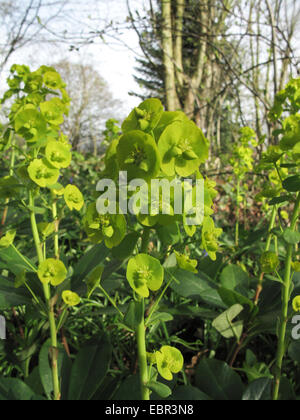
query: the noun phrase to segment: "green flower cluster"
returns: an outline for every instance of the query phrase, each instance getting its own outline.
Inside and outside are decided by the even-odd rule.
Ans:
[[[208,159],[209,149],[209,144],[201,130],[182,112],[165,112],[161,103],[158,99],[153,98],[145,101],[132,111],[122,124],[122,135],[118,138],[114,138],[104,157],[105,168],[100,178],[110,178],[118,183],[120,171],[127,171],[128,183],[134,179],[142,179],[148,184],[149,199],[149,207],[153,204],[152,186],[151,181],[155,179],[181,182],[183,192],[184,186],[183,178],[203,179],[198,169]],[[189,214],[175,212],[175,186],[171,192],[170,200],[166,201],[159,191],[160,197],[158,204],[159,214],[151,212],[149,208],[148,214],[138,213],[137,220],[142,226],[156,229],[167,226],[181,224],[189,236],[193,237],[197,230],[196,226],[189,226],[187,219]],[[88,236],[94,242],[104,240],[110,243],[110,247],[119,245],[119,241],[113,241],[107,240],[107,231],[103,232],[103,223],[98,223],[98,227],[92,227],[91,222],[87,221],[95,210],[95,206],[88,208],[84,223]],[[213,199],[216,197],[215,184],[205,179],[204,206],[204,217],[212,216]],[[203,248],[212,256],[216,255],[207,247],[208,242],[203,240]],[[197,205],[196,188],[193,189],[193,207]],[[211,218],[211,233],[214,234],[214,225]],[[168,214],[162,214],[162,210],[168,209]],[[128,193],[128,201],[132,198],[133,194]],[[124,239],[127,229],[122,229]],[[185,209],[185,203],[183,198],[182,208]],[[109,233],[113,234],[111,228]]]
[[[64,196],[66,205],[71,209],[81,210],[84,204],[83,196],[75,186],[68,185],[66,190],[57,182],[61,175],[60,171],[69,167],[72,157],[71,146],[67,138],[61,133],[60,126],[64,121],[64,117],[69,111],[70,100],[65,89],[65,85],[57,71],[53,67],[42,66],[37,71],[31,72],[28,66],[14,65],[11,69],[11,73],[7,82],[10,88],[5,94],[1,102],[1,104],[13,96],[18,96],[9,113],[10,125],[13,129],[9,128],[3,137],[9,139],[12,133],[24,139],[26,143],[24,156],[26,156],[23,166],[18,169],[19,180],[14,177],[0,180],[0,194],[5,194],[9,183],[10,187],[24,183],[29,189],[33,186],[27,182],[31,181],[40,188],[49,188],[53,193],[60,191],[59,195]]]

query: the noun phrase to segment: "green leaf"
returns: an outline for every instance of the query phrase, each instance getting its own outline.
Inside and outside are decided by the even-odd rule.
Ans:
[[[288,228],[284,230],[283,236],[284,240],[289,244],[293,245],[297,245],[300,241],[300,232],[292,230],[293,229]]]
[[[269,378],[260,378],[250,383],[252,384],[249,384],[246,390],[243,395],[243,400],[246,401],[269,401],[271,400],[272,388],[273,381]]]
[[[172,395],[171,400],[180,401],[211,401],[212,399],[197,388],[190,385],[185,386],[181,385],[176,388]]]
[[[284,189],[290,192],[296,192],[300,191],[300,175],[296,175],[288,178],[283,181],[283,185]]]
[[[76,291],[79,294],[84,293],[85,286],[83,281],[92,270],[103,263],[109,254],[110,251],[107,248],[104,243],[93,246],[89,251],[87,251],[74,267],[74,271],[72,279],[72,290]]]
[[[243,307],[239,304],[235,304],[218,317],[213,321],[212,326],[224,337],[228,339],[235,337],[239,341],[241,337],[243,330],[243,321],[231,322],[243,311]]]
[[[196,371],[195,382],[197,387],[203,392],[216,401],[221,400],[241,400],[244,392],[244,387],[240,377],[237,373],[224,362],[213,359],[205,359],[200,362]]]
[[[133,232],[128,234],[118,246],[112,249],[112,255],[119,260],[123,261],[127,259],[132,255],[135,248],[140,237],[139,233]]]
[[[17,275],[21,273],[25,270],[26,271],[32,272],[36,271],[35,265],[27,258],[25,257],[22,258],[19,254],[14,247],[8,247],[10,248],[0,250],[0,260],[4,262],[7,269],[14,274]],[[32,269],[34,268],[35,270]]]
[[[131,301],[128,308],[127,312],[123,320],[123,323],[129,328],[133,331],[135,331],[137,327],[140,323],[141,322],[144,315],[144,313],[142,310],[142,305],[139,304],[139,302]]]
[[[39,400],[43,400],[43,398],[35,394],[25,383],[18,379],[14,378],[5,378],[1,377],[0,380],[0,401],[26,401]]]
[[[180,241],[181,237],[180,231],[179,228],[178,223],[174,223],[166,226],[162,226],[157,228],[157,233],[160,240],[165,246],[175,245],[176,244]]]
[[[242,268],[236,265],[227,265],[229,266],[225,267],[221,274],[220,279],[221,285],[225,288],[230,290],[234,290],[238,287],[241,286],[241,287],[246,289],[247,290],[249,286],[249,277]]]
[[[73,401],[91,400],[100,387],[106,376],[110,365],[112,352],[112,347],[106,335],[103,335],[96,344],[91,344],[80,350],[73,365],[70,377],[70,380],[68,396],[68,400]]]
[[[219,295],[213,282],[210,281],[207,277],[202,274],[196,275],[192,273],[181,269],[171,270],[171,274],[178,280],[178,285],[174,280],[171,284],[171,287],[175,292],[181,296],[198,300],[218,308],[226,308],[221,299]]]
[[[247,305],[251,311],[253,309],[254,305],[252,301],[246,297],[234,291],[227,289],[223,288],[219,288],[218,292],[223,302],[229,307],[230,307],[236,304],[239,304],[243,306]]]
[[[32,304],[32,302],[30,293],[24,288],[16,289],[13,282],[3,277],[0,277],[0,310],[4,310],[15,306]]]
[[[104,267],[105,266],[101,265],[92,270],[87,277],[86,283],[87,285],[87,298],[89,299],[95,290],[99,287],[102,277],[104,271]]]
[[[172,390],[166,385],[158,382],[150,381],[151,382],[147,383],[147,388],[154,392],[160,397],[164,399],[169,397],[172,393]]]
[[[51,400],[53,390],[53,386],[52,371],[50,366],[49,357],[49,350],[51,346],[51,341],[49,338],[43,345],[39,354],[39,368],[40,378],[46,395],[49,400]]]

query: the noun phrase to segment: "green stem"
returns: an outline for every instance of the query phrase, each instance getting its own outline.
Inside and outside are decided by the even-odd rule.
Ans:
[[[150,400],[150,391],[146,385],[149,381],[147,357],[146,346],[145,325],[144,314],[144,298],[139,302],[142,307],[143,316],[141,321],[138,325],[136,329],[136,335],[138,354],[139,368],[140,378],[141,392],[141,396],[142,400]]]
[[[275,225],[276,219],[277,209],[277,205],[273,206],[271,218],[268,231],[268,235],[265,247],[265,252],[268,252],[270,249],[272,237],[273,236],[272,231]],[[257,307],[258,304],[260,295],[263,289],[264,272],[263,274],[261,271],[260,275],[256,292],[254,303]]]
[[[56,323],[55,319],[54,306],[51,300],[51,293],[49,284],[43,284],[44,295],[47,303],[48,317],[50,328],[51,343],[52,373],[53,384],[54,394],[54,399],[59,401],[60,397],[60,391],[58,369],[58,351],[57,334]],[[40,239],[35,215],[34,210],[32,210],[30,215],[32,232],[34,240],[39,263],[40,265],[44,260],[44,256],[42,246]],[[34,200],[32,190],[29,193],[29,206],[33,209],[34,207]]]
[[[53,197],[52,210],[52,214],[55,228],[54,245],[54,250],[55,258],[59,260],[60,259],[59,248],[59,223],[57,209],[57,202],[55,198],[56,197]]]
[[[240,189],[241,183],[240,179],[238,179],[237,186],[237,205],[236,218],[235,235],[235,244],[237,248],[239,245],[239,228],[240,210],[240,201],[239,203]]]
[[[150,232],[151,232],[150,228],[145,228],[143,233],[142,240],[141,249],[141,253],[146,254],[148,253],[149,242],[150,236]]]
[[[121,312],[116,303],[109,295],[104,288],[100,285],[99,286],[99,287],[102,292],[109,301],[118,312],[120,314],[121,318],[124,318],[124,314]]]
[[[171,278],[161,293],[159,297],[156,301],[152,307],[152,308],[146,320],[146,326],[148,326],[153,315],[157,309],[158,306],[166,292],[173,280],[173,278]]]
[[[286,256],[285,265],[284,284],[282,290],[282,307],[280,323],[276,361],[275,381],[273,393],[273,400],[278,400],[281,380],[283,361],[285,355],[286,349],[286,336],[288,317],[288,313],[290,297],[291,287],[292,260],[294,245],[290,244],[287,247],[287,252]],[[294,209],[291,224],[291,229],[295,231],[297,224],[299,214],[300,200],[300,193],[298,193],[297,200]]]

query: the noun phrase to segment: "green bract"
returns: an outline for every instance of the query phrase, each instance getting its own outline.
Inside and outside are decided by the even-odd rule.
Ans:
[[[125,237],[126,233],[126,220],[123,214],[112,215],[108,214],[104,215],[100,215],[97,210],[96,204],[92,203],[88,207],[87,211],[83,219],[83,223],[87,234],[90,240],[94,243],[101,243],[103,240],[108,248],[112,248],[119,245]]]
[[[0,249],[6,248],[10,247],[13,243],[16,235],[16,230],[9,230],[0,240]]]
[[[18,112],[15,118],[14,124],[16,132],[20,135],[26,140],[30,143],[35,143],[45,136],[46,132],[47,126],[46,122],[42,114],[38,111],[36,109],[33,105],[26,105]]]
[[[34,159],[30,164],[28,168],[28,173],[32,181],[41,187],[48,187],[54,185],[57,181],[59,177],[59,170],[51,166],[46,159]]]
[[[203,247],[207,252],[210,258],[214,261],[216,260],[216,251],[217,253],[219,247],[218,240],[219,236],[223,233],[222,229],[216,228],[213,219],[209,217],[205,217],[204,220],[202,230],[202,245]]]
[[[162,285],[164,278],[164,270],[162,266],[158,260],[146,254],[140,254],[130,260],[127,267],[127,279],[132,289],[140,296],[145,298],[149,297],[150,291],[156,291],[160,289]]]
[[[76,305],[80,304],[80,298],[76,293],[67,290],[62,293],[62,298],[65,303],[66,304],[71,307],[74,306],[78,306]]]
[[[181,254],[175,251],[176,258],[179,269],[180,268],[184,270],[189,271],[196,274],[198,271],[196,268],[198,264],[198,262],[199,261],[190,259],[189,257],[183,254]]]
[[[74,210],[80,211],[82,208],[84,204],[84,199],[82,194],[78,188],[76,186],[72,185],[67,185],[67,186],[64,191],[64,198],[66,203],[70,210],[76,209]]]
[[[67,274],[67,270],[64,264],[60,260],[52,259],[47,259],[39,265],[38,272],[38,276],[40,280],[43,284],[49,284],[49,283],[53,286],[57,286],[64,282],[66,278]]]
[[[127,118],[122,125],[122,129],[123,133],[135,130],[139,130],[149,132],[155,128],[160,120],[164,110],[160,100],[153,98],[148,99],[139,105],[139,107],[134,109]]]
[[[43,81],[46,86],[51,89],[60,89],[64,87],[65,86],[58,72],[56,72],[54,68],[50,68],[50,66],[45,73],[43,75]],[[43,68],[46,70],[46,67]]]
[[[164,173],[168,176],[173,176],[176,174],[183,177],[191,176],[208,157],[208,144],[201,130],[191,121],[179,121],[173,123],[166,128],[162,134],[159,140],[158,146],[161,157],[162,164],[161,166]]]
[[[64,122],[64,118],[63,114],[67,111],[66,107],[61,100],[62,99],[56,98],[52,98],[50,101],[44,102],[40,104],[40,109],[42,113],[42,114],[47,122],[56,126],[60,125]]]
[[[72,157],[72,154],[69,145],[56,141],[51,141],[47,144],[46,148],[45,153],[47,159],[51,164],[54,168],[60,169],[62,168],[66,168],[70,165]]]
[[[279,259],[277,255],[275,253],[271,252],[264,252],[261,257],[260,259],[260,263],[262,272],[266,273],[270,273],[275,272],[279,265]]]
[[[292,307],[293,305],[293,310],[296,312],[300,312],[300,296],[296,296],[293,300]]]
[[[120,138],[117,148],[117,158],[120,170],[127,171],[129,181],[130,180],[137,178],[143,179],[147,181],[157,176],[160,170],[160,159],[156,143],[151,136],[141,131],[130,131]]]
[[[156,359],[157,367],[158,371],[163,378],[169,381],[173,380],[173,374],[179,373],[182,370],[184,362],[183,356],[179,350],[173,347],[169,346],[163,346],[160,351],[156,352]]]

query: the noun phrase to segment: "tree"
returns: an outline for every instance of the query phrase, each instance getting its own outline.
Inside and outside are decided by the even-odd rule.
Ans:
[[[49,41],[49,33],[46,31],[48,26],[62,17],[70,0],[63,0],[58,2],[57,0],[0,0],[0,23],[1,29],[0,52],[0,71],[2,71],[12,55],[18,50],[29,44]]]
[[[69,137],[74,149],[92,149],[95,155],[97,152],[98,146],[101,141],[101,134],[105,126],[106,120],[113,117],[118,117],[121,112],[121,104],[112,98],[112,95],[105,81],[92,66],[83,64],[76,64],[65,61],[61,61],[53,66],[61,75],[67,86],[67,91],[71,99],[70,113],[63,126],[63,130]]]
[[[146,88],[146,94],[150,86],[149,96],[155,91],[154,86],[158,95],[163,98],[168,109],[181,108],[205,130],[208,137],[216,140],[216,149],[220,151],[220,135],[224,118],[228,108],[236,117],[236,122],[243,125],[252,125],[260,136],[271,131],[266,118],[276,93],[283,87],[289,77],[297,74],[298,60],[296,37],[300,21],[300,6],[298,0],[265,0],[261,2],[249,0],[149,0],[149,6],[144,15],[132,14],[128,0],[129,14],[132,25],[138,35],[145,58],[139,60],[137,81]]]

